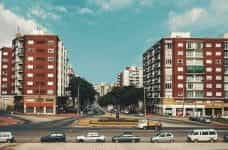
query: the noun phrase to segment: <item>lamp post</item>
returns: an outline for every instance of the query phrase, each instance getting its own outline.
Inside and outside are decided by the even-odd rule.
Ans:
[[[78,81],[77,94],[78,92],[77,97],[78,108],[77,111],[79,117],[80,115],[80,77],[78,77]]]
[[[145,91],[145,87],[143,87],[143,91],[144,97],[143,95],[144,101],[144,115],[145,119],[147,114],[145,113],[147,113],[146,104]]]

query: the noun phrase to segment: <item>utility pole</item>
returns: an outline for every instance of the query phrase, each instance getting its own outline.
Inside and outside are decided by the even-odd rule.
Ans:
[[[143,93],[144,97],[143,95],[144,101],[144,117],[146,118],[147,113],[146,104],[146,99],[145,94],[146,96],[145,92],[145,88],[143,86]]]
[[[77,95],[78,107],[77,112],[79,117],[80,115],[80,77],[78,77],[78,85],[77,92],[78,94]]]

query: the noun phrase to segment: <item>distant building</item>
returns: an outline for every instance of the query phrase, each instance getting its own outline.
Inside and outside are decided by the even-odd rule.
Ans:
[[[99,83],[101,84],[96,84],[95,83],[94,88],[99,94],[99,96],[103,96],[107,94],[112,91],[112,90],[114,87],[114,85],[113,84],[103,83]]]
[[[149,112],[155,112],[161,114],[166,114],[174,116],[203,115],[210,115],[215,116],[228,115],[228,40],[227,34],[220,38],[197,38],[191,37],[190,33],[172,33],[170,37],[164,38],[160,40],[147,50],[143,55],[144,84],[148,109]]]
[[[142,67],[132,66],[128,67],[126,67],[123,71],[118,74],[117,83],[117,85],[121,87],[130,86],[134,86],[139,88],[143,87],[143,71]]]

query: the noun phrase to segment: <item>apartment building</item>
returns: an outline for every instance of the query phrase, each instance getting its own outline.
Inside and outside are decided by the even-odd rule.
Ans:
[[[67,51],[64,47],[63,43],[58,36],[34,32],[34,33],[26,35],[18,35],[13,41],[13,49],[15,53],[15,69],[14,73],[15,79],[14,87],[16,96],[19,97],[21,96],[24,108],[24,113],[47,114],[56,114],[56,98],[66,96],[66,89],[69,83],[67,72],[68,62]]]
[[[142,67],[132,66],[128,67],[126,67],[123,71],[118,74],[117,81],[117,85],[121,87],[128,86],[134,86],[139,88],[143,87],[143,71]]]
[[[94,89],[98,92],[99,96],[103,96],[107,94],[112,91],[112,90],[114,87],[114,85],[112,84],[105,83],[101,82],[103,83],[97,84],[94,85]]]
[[[146,96],[148,112],[155,112],[164,115],[180,116],[199,115],[219,116],[228,115],[228,37],[226,36],[219,38],[199,38],[191,37],[191,33],[172,33],[170,37],[163,38],[156,43],[143,54],[144,85]]]
[[[5,110],[9,108],[10,107],[12,108],[13,106],[14,98],[12,95],[14,92],[14,77],[13,73],[14,69],[14,60],[13,58],[15,54],[14,53],[12,48],[6,47],[4,47],[0,49],[0,110]]]

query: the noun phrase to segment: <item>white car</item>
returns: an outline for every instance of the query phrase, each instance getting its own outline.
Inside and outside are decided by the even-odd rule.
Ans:
[[[175,141],[174,136],[172,133],[162,133],[158,134],[155,136],[151,138],[151,142],[158,143],[168,143],[166,142],[173,143]]]
[[[212,129],[197,129],[199,130],[194,130],[189,134],[187,136],[187,141],[192,142],[214,142],[218,140],[218,135],[216,130]]]
[[[82,136],[77,136],[76,139],[77,142],[105,142],[105,136],[101,135],[100,135],[96,132],[88,132],[86,136],[80,135]]]
[[[16,142],[15,139],[14,134],[13,136],[12,132],[0,132],[0,142],[6,142],[11,143]]]

